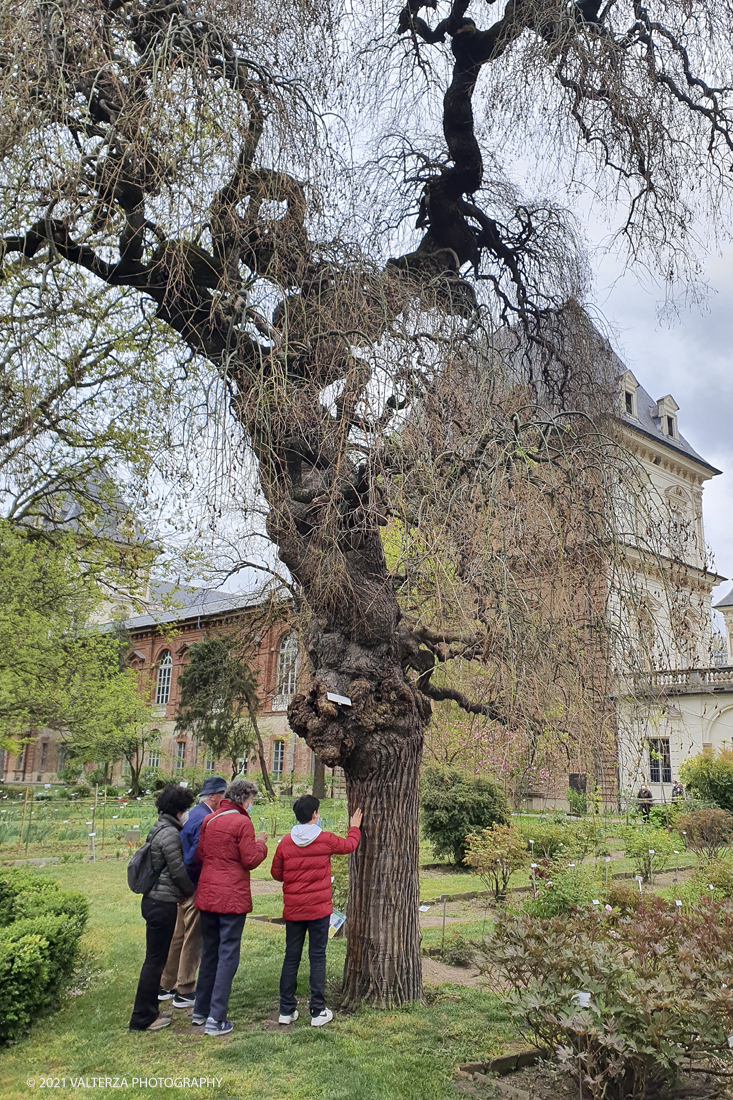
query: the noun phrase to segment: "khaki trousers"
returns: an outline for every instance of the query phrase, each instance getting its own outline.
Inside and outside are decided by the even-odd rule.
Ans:
[[[196,973],[201,957],[201,934],[199,922],[199,912],[195,907],[195,895],[178,904],[176,925],[168,954],[165,968],[160,981],[161,986],[166,990],[175,989],[182,994],[194,993],[196,982]]]

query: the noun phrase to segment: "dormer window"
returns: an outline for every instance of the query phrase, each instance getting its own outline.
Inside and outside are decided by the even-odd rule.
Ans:
[[[676,414],[679,408],[672,395],[667,395],[657,401],[656,415],[661,432],[665,436],[673,440],[678,439],[677,420]]]
[[[628,416],[638,420],[637,401],[637,396],[638,382],[632,372],[626,370],[619,380],[619,396],[623,413]]]

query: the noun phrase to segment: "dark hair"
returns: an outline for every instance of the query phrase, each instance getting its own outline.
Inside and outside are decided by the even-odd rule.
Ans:
[[[194,801],[194,794],[188,789],[175,784],[167,784],[160,792],[155,801],[159,813],[174,816],[190,808]]]
[[[320,804],[319,799],[312,795],[303,795],[293,805],[293,811],[299,823],[305,824],[311,821],[313,815],[319,808]]]

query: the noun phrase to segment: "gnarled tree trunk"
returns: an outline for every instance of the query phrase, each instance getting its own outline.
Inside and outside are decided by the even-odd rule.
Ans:
[[[397,601],[387,572],[379,530],[372,518],[361,515],[358,554],[348,550],[341,558],[342,574],[338,588],[332,586],[333,571],[297,539],[280,537],[281,555],[307,591],[311,617],[307,644],[312,670],[311,689],[292,700],[288,713],[291,726],[328,766],[342,766],[346,775],[349,813],[360,807],[364,813],[361,844],[351,858],[347,957],[344,981],[344,1004],[355,1005],[363,1000],[376,1005],[394,1005],[418,998],[422,995],[419,918],[418,847],[419,774],[424,727],[430,713],[430,703],[408,671]]]

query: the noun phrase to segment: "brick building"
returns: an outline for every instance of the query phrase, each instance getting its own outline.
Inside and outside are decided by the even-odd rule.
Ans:
[[[153,611],[127,619],[124,624],[130,638],[130,661],[154,705],[154,729],[161,731],[158,741],[146,754],[145,765],[160,768],[165,775],[177,776],[194,767],[229,777],[232,768],[229,760],[214,760],[190,732],[175,733],[175,717],[180,696],[179,675],[187,663],[189,647],[207,637],[222,632],[238,634],[247,648],[258,681],[260,705],[258,719],[267,765],[273,779],[288,787],[292,774],[302,781],[313,773],[314,755],[306,744],[288,728],[286,709],[297,687],[301,663],[297,636],[289,620],[287,605],[275,606],[261,598],[204,590],[182,589],[175,594],[173,609]],[[5,753],[1,775],[5,782],[49,783],[55,780],[64,760],[64,735],[46,729],[16,753]],[[259,775],[259,760],[253,755],[240,761],[240,771]],[[125,762],[117,761],[113,767],[112,782],[124,785]]]

